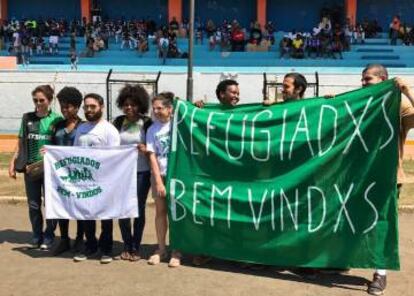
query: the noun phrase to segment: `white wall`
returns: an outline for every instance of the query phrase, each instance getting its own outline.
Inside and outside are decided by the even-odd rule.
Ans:
[[[57,92],[65,86],[75,86],[84,94],[91,92],[96,92],[106,98],[106,79],[107,73],[103,72],[10,72],[2,71],[0,75],[0,133],[18,131],[21,116],[25,112],[31,111],[33,107],[31,96],[31,91],[39,84],[53,84]],[[360,74],[342,74],[320,73],[320,95],[341,93],[360,87]],[[262,96],[263,78],[262,74],[254,74],[240,73],[233,76],[240,83],[241,97],[241,103],[261,102]],[[224,73],[210,73],[194,72],[194,95],[196,99],[203,99],[207,97],[208,102],[216,103],[215,94],[215,87]],[[181,98],[185,98],[186,90],[186,73],[166,73],[161,75],[159,83],[159,91],[171,91]],[[114,74],[112,78],[117,79],[153,79],[155,74],[131,73]],[[414,85],[414,75],[401,75],[408,81],[410,85]],[[314,75],[306,75],[309,82],[314,82]],[[278,81],[282,80],[284,73],[277,73]],[[275,74],[269,75],[267,79],[275,79]],[[312,98],[313,94],[309,89],[307,96]],[[54,109],[59,109],[56,101]],[[115,92],[118,87],[114,87]],[[116,93],[112,94],[116,97]]]

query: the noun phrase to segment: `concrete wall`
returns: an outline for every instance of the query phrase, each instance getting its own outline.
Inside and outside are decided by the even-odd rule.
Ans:
[[[39,84],[53,84],[57,92],[65,86],[75,86],[84,94],[91,92],[97,92],[106,98],[106,73],[90,72],[8,72],[2,71],[0,75],[0,133],[16,133],[19,127],[20,119],[23,113],[33,110],[31,91]],[[234,78],[240,83],[241,95],[241,103],[262,102],[263,77],[261,73],[254,74],[236,73],[208,73],[196,72],[194,78],[194,84],[195,98],[205,100],[211,103],[216,103],[215,88],[221,78]],[[360,86],[360,74],[356,72],[352,74],[344,74],[320,73],[320,95],[340,93],[355,89]],[[171,91],[181,98],[185,98],[186,90],[186,73],[168,73],[161,75],[159,83],[159,91]],[[155,74],[131,73],[114,74],[112,78],[117,79],[153,79]],[[268,75],[268,79],[274,79],[276,75],[281,82],[285,73],[273,73]],[[414,85],[414,75],[399,75],[408,81],[410,85]],[[114,85],[112,94],[115,100],[118,90],[122,85]],[[314,74],[305,74],[309,82],[314,82]],[[309,88],[306,97],[313,97],[313,90]],[[56,101],[53,108],[58,111],[59,107]],[[113,107],[114,115],[118,114],[117,110]]]
[[[45,20],[49,18],[62,18],[70,21],[73,19],[80,19],[81,15],[80,0],[58,0],[60,1],[52,0],[8,0],[8,18],[11,19],[15,18],[21,20],[24,18],[42,18]]]

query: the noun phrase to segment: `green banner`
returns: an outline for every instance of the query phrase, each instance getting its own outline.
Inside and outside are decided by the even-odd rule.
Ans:
[[[181,100],[176,101],[167,180],[171,247],[185,253],[205,255],[226,259],[281,266],[310,267],[399,269],[398,240],[397,179],[400,94],[391,80],[374,86],[343,94],[332,99],[317,98],[283,103],[267,107],[257,104],[243,105],[231,108],[219,105],[209,105],[201,109]]]

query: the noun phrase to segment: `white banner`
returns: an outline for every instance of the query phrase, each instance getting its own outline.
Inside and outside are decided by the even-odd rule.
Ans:
[[[100,147],[78,147],[46,146],[46,153],[44,158],[45,180],[45,197],[46,219],[101,220],[105,219],[130,218],[138,216],[137,184],[137,162],[138,152],[136,146]]]

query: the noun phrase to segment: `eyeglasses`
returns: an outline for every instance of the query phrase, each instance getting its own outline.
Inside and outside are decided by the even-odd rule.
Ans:
[[[46,99],[43,99],[33,98],[33,102],[36,103],[42,103],[46,102]]]
[[[90,110],[95,110],[99,108],[99,106],[95,105],[84,105],[83,108],[85,110],[92,109]]]
[[[158,111],[166,109],[166,107],[164,106],[162,107],[153,107],[153,109],[154,111]]]

